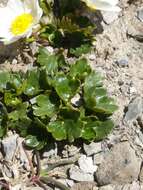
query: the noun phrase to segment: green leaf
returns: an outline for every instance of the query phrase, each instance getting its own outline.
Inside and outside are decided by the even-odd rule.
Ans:
[[[8,106],[12,106],[10,107],[15,106],[16,106],[21,103],[22,103],[22,100],[15,95],[17,94],[13,94],[9,92],[6,92],[4,95],[4,103]]]
[[[15,92],[16,95],[21,95],[23,92],[25,88],[26,82],[23,75],[20,73],[14,73],[11,75],[11,79],[8,84],[9,85],[9,89]]]
[[[70,76],[74,78],[78,77],[80,79],[84,79],[91,71],[91,69],[87,62],[88,61],[84,58],[81,58],[83,59],[78,59],[80,60],[76,61],[76,63],[71,66],[70,71]]]
[[[37,61],[40,65],[45,67],[47,72],[47,74],[52,75],[54,75],[58,70],[58,56],[54,55],[50,55],[50,53],[45,49],[47,48],[43,48],[39,50],[39,53]]]
[[[25,140],[25,143],[28,147],[39,150],[44,147],[45,143],[44,141],[39,141],[36,136],[30,135],[28,135]]]
[[[64,123],[64,121],[57,121],[53,122],[50,122],[48,126],[47,127],[48,132],[52,133],[53,137],[57,140],[59,141],[64,140],[67,138],[66,129]]]
[[[83,44],[79,47],[75,48],[70,48],[70,54],[75,55],[73,56],[79,57],[90,52],[91,50],[91,45],[89,44]]]
[[[79,82],[78,80],[74,80],[69,78],[65,74],[61,73],[59,73],[55,78],[54,82],[53,83],[54,86],[56,91],[59,96],[63,101],[68,102],[76,93],[79,87]]]
[[[59,140],[64,140],[68,139],[70,141],[68,142],[73,142],[74,140],[75,139],[80,137],[81,135],[82,129],[80,125],[80,122],[74,122],[74,120],[65,120],[63,121],[58,121],[50,122],[48,126],[47,127],[48,132],[52,133],[52,135],[56,140],[61,141]]]
[[[25,103],[18,104],[14,111],[13,111],[9,113],[8,114],[8,118],[12,120],[16,121],[22,118],[26,118],[27,116],[27,109],[29,104],[27,103],[29,102],[23,102]]]
[[[88,93],[88,90],[91,89],[95,88],[96,87],[102,87],[103,83],[102,81],[103,79],[100,74],[93,71],[94,72],[90,72],[92,73],[86,77],[84,85],[84,89],[85,93]]]
[[[109,115],[114,114],[112,113],[118,109],[118,108],[117,104],[116,106],[115,103],[114,99],[106,96],[103,97],[101,97],[97,99],[96,106],[94,108],[95,111],[100,113],[102,112]]]
[[[28,117],[24,116],[24,117],[12,120],[12,119],[8,121],[8,127],[13,130],[16,130],[22,137],[26,137],[29,133],[29,129],[32,123],[32,120]]]
[[[94,130],[95,125],[96,124],[92,121],[85,122],[84,120],[83,125],[84,126],[82,130],[82,135],[81,135],[83,139],[89,140],[90,141],[95,139],[96,138],[96,134]]]
[[[34,104],[32,107],[33,108],[33,112],[35,116],[46,117],[44,116],[53,117],[55,115],[56,115],[57,108],[56,108],[55,104],[52,103],[50,99],[49,95],[40,95],[36,97],[36,103],[37,105]]]
[[[5,134],[6,136],[7,128],[7,110],[5,106],[0,102],[0,138],[2,138]]]
[[[4,89],[6,89],[7,84],[10,80],[10,73],[5,71],[0,71],[0,92],[3,92]]]
[[[31,69],[33,70],[29,70],[27,73],[26,78],[25,82],[26,81],[25,89],[24,90],[24,94],[29,95],[27,96],[32,96],[37,94],[40,90],[39,87],[40,89],[39,80],[39,71],[36,69]]]
[[[75,120],[65,120],[65,127],[67,131],[67,140],[68,138],[69,142],[72,142],[76,139],[81,137],[82,130],[80,121],[78,122],[73,121]]]
[[[89,121],[85,122],[84,120],[84,126],[82,132],[82,138],[83,138],[90,141],[93,140],[102,140],[104,138],[110,133],[114,126],[113,122],[111,120],[108,120],[104,121]]]
[[[98,140],[101,140],[106,137],[107,137],[107,136],[111,131],[113,129],[114,125],[113,121],[109,120],[107,120],[103,122],[101,121],[99,121],[95,122],[95,125],[94,130],[96,134],[96,138],[94,139]]]
[[[110,115],[115,111],[116,111],[118,107],[115,104],[114,100],[111,98],[107,96],[107,92],[105,88],[102,87],[102,79],[100,75],[94,72],[93,72],[88,76],[86,77],[84,87],[84,99],[87,107],[92,110],[96,112],[97,113],[101,113],[106,115]]]

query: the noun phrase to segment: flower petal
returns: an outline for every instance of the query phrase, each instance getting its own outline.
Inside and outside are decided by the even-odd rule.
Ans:
[[[115,11],[119,12],[121,10],[118,6],[114,6],[116,3],[117,5],[117,0],[81,0],[86,3],[88,7],[92,8],[90,9],[95,9],[107,11]]]
[[[37,0],[25,0],[24,3],[25,8],[27,8],[31,10],[31,13],[34,19],[35,24],[37,24],[39,21],[43,13],[43,12],[39,5],[39,1]]]

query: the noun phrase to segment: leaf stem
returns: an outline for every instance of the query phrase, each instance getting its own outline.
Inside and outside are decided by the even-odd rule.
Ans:
[[[49,185],[47,184],[51,183],[56,186],[62,189],[63,190],[71,190],[69,188],[60,182],[56,180],[51,177],[40,177],[40,181],[41,181],[46,184]]]

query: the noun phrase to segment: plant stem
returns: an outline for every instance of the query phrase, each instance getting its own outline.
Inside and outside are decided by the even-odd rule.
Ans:
[[[23,149],[25,153],[28,160],[29,164],[32,174],[33,177],[35,174],[35,173],[32,161],[31,161],[30,157],[25,148],[24,142],[22,142]]]
[[[39,176],[40,174],[41,168],[40,157],[39,152],[35,150],[36,159],[37,163],[37,174],[35,175]]]
[[[40,181],[41,181],[46,184],[48,185],[50,183],[62,189],[63,190],[71,190],[69,188],[60,182],[50,177],[40,177]]]

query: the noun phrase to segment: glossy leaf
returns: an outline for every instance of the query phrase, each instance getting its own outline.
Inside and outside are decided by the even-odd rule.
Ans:
[[[7,84],[10,80],[10,73],[5,71],[0,71],[0,92],[3,92],[4,89],[6,89]]]
[[[48,75],[54,75],[58,70],[58,56],[54,55],[55,54],[51,55],[46,49],[47,48],[43,48],[39,50],[41,51],[40,52],[38,56],[38,60],[37,60],[40,65],[45,67]]]
[[[68,142],[73,142],[75,139],[80,137],[81,135],[81,130],[82,130],[80,126],[80,123],[73,122],[75,121],[73,120],[66,120],[62,121],[59,121],[51,122],[47,127],[48,132],[52,133],[53,137],[57,140],[58,140],[58,141],[67,139],[70,141]]]
[[[31,148],[39,150],[39,149],[44,148],[42,147],[46,144],[45,143],[44,141],[39,141],[36,136],[30,135],[28,135],[25,140],[25,144]]]
[[[80,59],[76,62],[76,63],[71,66],[70,71],[70,76],[74,78],[78,77],[80,79],[84,79],[91,71],[91,69],[87,62],[88,61],[84,58]]]
[[[27,116],[27,114],[28,102],[24,102],[24,103],[17,105],[17,106],[14,111],[13,111],[8,114],[8,118],[11,120],[12,120],[16,121],[22,118],[26,118]]]
[[[55,104],[52,103],[49,97],[49,95],[40,95],[36,97],[36,101],[34,105],[32,106],[34,115],[37,116],[45,117],[46,116],[51,117],[55,115],[56,113],[57,108],[56,108]]]
[[[29,70],[27,73],[26,78],[26,83],[24,91],[24,95],[25,94],[29,96],[32,96],[37,94],[40,90],[39,87],[40,89],[39,80],[39,71],[36,69],[31,69],[33,70]]]
[[[113,122],[110,120],[102,121],[98,121],[98,120],[96,121],[88,121],[84,126],[82,132],[82,138],[86,139],[87,140],[100,140],[104,138],[110,133],[114,126]]]
[[[5,134],[6,136],[7,128],[7,110],[5,106],[0,102],[0,138],[2,138]]]
[[[91,45],[89,44],[83,44],[79,47],[73,48],[70,49],[70,53],[75,56],[78,57],[79,57],[90,52],[91,50]]]
[[[10,107],[15,106],[16,106],[21,103],[22,103],[21,99],[16,96],[16,95],[9,92],[6,92],[4,95],[4,101],[7,106],[12,106]]]
[[[63,101],[68,102],[76,93],[79,87],[79,82],[76,80],[71,79],[66,76],[65,74],[61,73],[59,73],[55,78],[53,85],[54,85],[56,91],[59,96]]]

